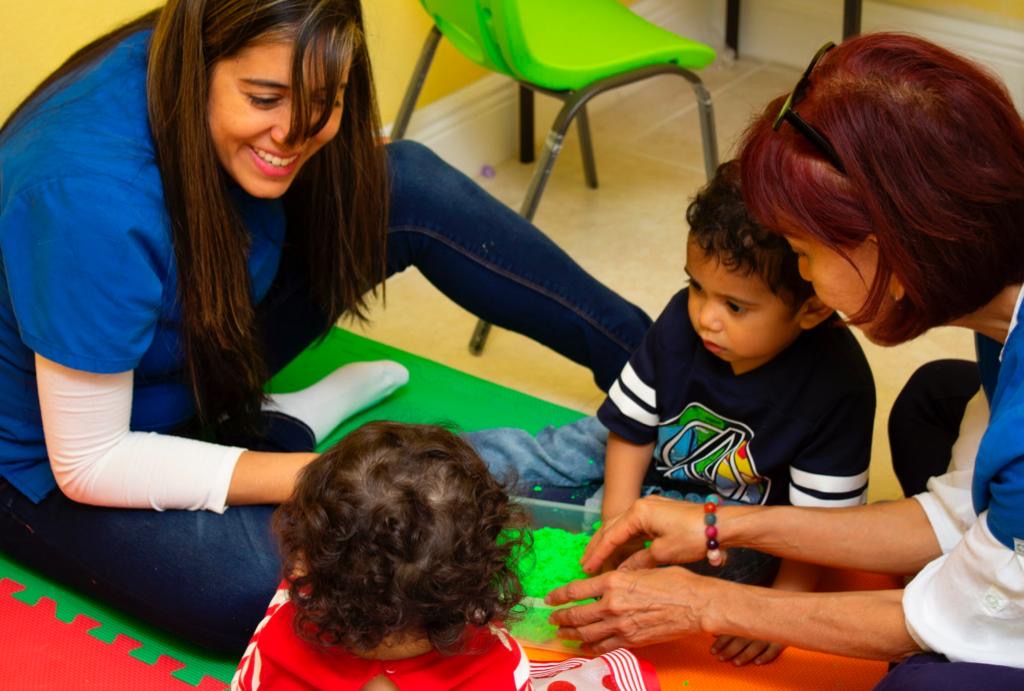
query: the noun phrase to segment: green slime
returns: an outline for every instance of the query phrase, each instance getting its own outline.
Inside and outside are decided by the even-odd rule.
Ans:
[[[525,612],[522,619],[512,624],[511,631],[516,638],[527,643],[549,645],[556,642],[559,647],[578,648],[579,643],[557,639],[556,634],[557,628],[548,622],[548,617],[554,609],[539,602],[552,590],[574,580],[585,579],[587,575],[580,566],[580,561],[591,536],[592,532],[576,533],[557,528],[541,527],[529,531],[533,544],[517,547],[510,556],[510,563],[515,567],[526,597],[524,604]],[[500,543],[517,537],[519,533],[505,531],[499,538]]]
[[[516,549],[511,557],[517,564],[517,571],[526,596],[543,599],[550,591],[571,581],[586,578],[587,574],[581,569],[580,560],[590,538],[587,533],[573,533],[557,528],[542,527],[531,531],[533,540],[533,549]]]

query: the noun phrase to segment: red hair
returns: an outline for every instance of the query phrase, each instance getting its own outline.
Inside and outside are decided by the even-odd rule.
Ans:
[[[1024,126],[1003,84],[983,68],[923,39],[903,34],[879,33],[852,38],[827,53],[812,73],[805,97],[793,107],[830,140],[847,172],[838,172],[805,137],[786,123],[776,132],[771,125],[784,97],[775,99],[745,133],[740,155],[744,198],[755,218],[776,231],[809,237],[843,254],[874,235],[879,246],[877,272],[864,306],[849,318],[855,324],[878,319],[872,335],[883,342],[901,342],[981,308],[1008,285],[1024,281]],[[887,290],[893,275],[904,285],[905,297],[892,303]]]

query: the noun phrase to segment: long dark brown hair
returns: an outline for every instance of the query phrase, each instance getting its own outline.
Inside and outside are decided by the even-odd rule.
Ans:
[[[340,132],[306,163],[284,197],[288,222],[287,251],[298,257],[309,279],[311,295],[323,314],[325,333],[344,312],[365,319],[366,295],[384,279],[388,184],[384,152],[377,139],[380,125],[359,0],[170,0],[163,8],[153,11],[83,47],[47,78],[7,120],[10,124],[23,107],[55,83],[96,61],[130,34],[152,28],[147,81],[148,112],[171,226],[177,263],[183,355],[201,421],[212,422],[224,415],[247,420],[258,410],[268,374],[255,329],[253,297],[247,266],[249,235],[229,195],[230,181],[215,152],[208,124],[209,81],[213,66],[258,40],[289,40],[295,43],[291,77],[293,111],[288,144],[304,140],[323,128],[331,113],[318,104],[317,93],[335,93],[342,81],[344,64],[351,59]]]

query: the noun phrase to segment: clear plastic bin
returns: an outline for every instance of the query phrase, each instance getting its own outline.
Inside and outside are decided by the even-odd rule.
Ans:
[[[526,612],[522,619],[512,624],[510,631],[519,642],[526,646],[578,655],[580,644],[574,641],[567,641],[556,637],[557,627],[548,623],[547,619],[555,609],[545,604],[542,598],[526,597],[523,602]],[[593,533],[592,525],[600,519],[600,511],[577,505],[526,498],[516,498],[519,502],[527,507],[531,517],[531,527],[536,528],[546,527],[559,529],[574,533]],[[538,554],[536,558],[543,558],[543,554]]]

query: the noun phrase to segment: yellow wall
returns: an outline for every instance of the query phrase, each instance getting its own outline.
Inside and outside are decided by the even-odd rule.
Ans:
[[[394,117],[423,44],[432,24],[427,14],[417,0],[363,0],[365,18],[383,122],[390,122]],[[455,91],[488,74],[486,70],[462,57],[446,40],[442,40],[439,46],[418,103],[422,106]]]
[[[0,121],[28,94],[35,85],[76,49],[98,35],[160,4],[161,0],[37,0],[0,0],[0,27],[4,27],[5,45],[0,57]],[[364,0],[368,36],[374,63],[383,121],[388,122],[393,118],[431,22],[417,0]],[[995,24],[1024,24],[1024,3],[1019,0],[884,0],[888,2]],[[450,93],[484,76],[486,72],[457,53],[446,41],[442,41],[419,102],[421,106]],[[634,0],[619,0],[631,5]]]
[[[4,27],[5,45],[0,54],[0,121],[51,71],[78,48],[104,32],[160,4],[162,0],[41,0],[34,2],[23,0],[0,0],[0,27]],[[393,118],[430,25],[429,19],[417,0],[364,0],[368,38],[374,63],[383,121],[388,122]],[[460,88],[484,75],[485,71],[461,57],[443,40],[418,104],[423,105]]]
[[[101,34],[159,4],[159,0],[102,0],[102,4],[75,0],[40,0],[36,2],[21,0],[0,0],[0,26],[4,29],[5,45],[0,55],[0,121],[45,77],[79,47]]]

